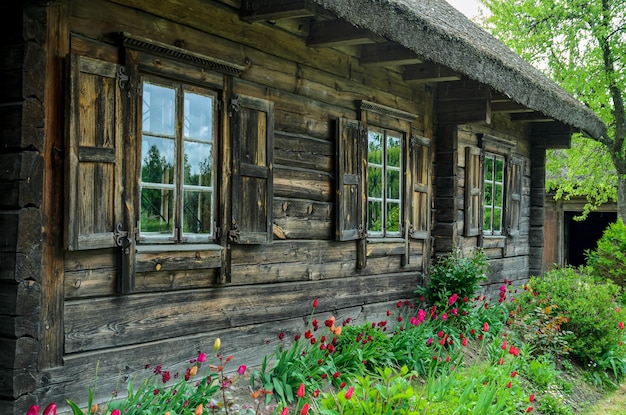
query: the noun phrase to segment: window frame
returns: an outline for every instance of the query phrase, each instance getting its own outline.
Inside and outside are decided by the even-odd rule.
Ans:
[[[222,92],[210,86],[200,86],[184,80],[168,78],[150,73],[141,73],[138,90],[137,117],[137,129],[139,138],[137,143],[138,177],[137,213],[138,217],[137,225],[138,243],[143,244],[210,244],[215,242],[217,238],[219,211],[219,190],[220,176],[218,168],[218,155],[222,128],[220,124],[221,114],[220,105]],[[149,132],[143,130],[144,88],[145,83],[174,90],[175,101],[174,153],[174,173],[173,186],[173,200],[174,208],[172,233],[164,234],[153,232],[146,232],[141,230],[142,214],[142,194],[143,182],[142,178],[144,134]],[[187,233],[183,230],[184,224],[184,205],[185,189],[189,189],[190,184],[184,184],[184,145],[191,137],[185,137],[184,127],[185,121],[185,96],[187,92],[213,98],[213,105],[211,109],[213,133],[211,142],[203,142],[211,145],[212,183],[203,193],[211,192],[210,233]]]
[[[520,231],[520,223],[522,204],[522,190],[524,170],[524,161],[520,156],[512,154],[516,144],[515,140],[484,134],[477,134],[478,145],[474,146],[468,145],[465,149],[465,190],[464,213],[464,236],[478,236],[480,241],[482,238],[501,239],[518,235]],[[484,229],[484,219],[486,212],[486,158],[501,160],[502,168],[502,180],[497,183],[502,189],[502,198],[500,232],[492,229]],[[496,179],[494,175],[492,181]],[[483,243],[479,241],[479,245]]]
[[[406,133],[397,130],[370,125],[367,130],[367,145],[366,156],[367,163],[366,188],[366,231],[368,235],[374,238],[399,238],[403,237],[404,231],[405,195],[405,187],[403,177],[403,172],[405,168],[405,153],[404,149],[406,140]],[[370,157],[370,140],[372,134],[380,134],[381,138],[381,163],[372,163]],[[381,171],[380,178],[380,197],[372,196],[370,192],[370,174],[372,167]],[[390,166],[388,154],[389,146],[389,139],[398,139],[399,143],[398,147],[400,152],[398,159],[399,166]],[[370,229],[370,207],[372,203],[380,204],[380,219],[381,221],[380,230],[374,230]],[[388,222],[389,217],[388,206],[391,203],[399,206],[398,223],[397,222],[398,229],[394,231],[389,230],[390,226]],[[389,196],[388,177],[393,172],[397,172],[399,188],[397,190],[398,194],[398,198],[393,198]]]
[[[506,234],[505,228],[506,190],[505,184],[508,177],[506,157],[502,154],[486,151],[483,154],[483,174],[482,176],[483,184],[482,223],[482,232],[484,236],[502,236]],[[494,219],[498,210],[500,211],[499,230],[496,230]],[[488,207],[487,199],[488,195],[487,189],[488,184],[492,187],[491,198],[491,202]],[[493,160],[492,164],[493,168],[492,172],[492,176],[489,180],[487,176],[489,170],[488,166],[489,160]],[[497,180],[498,166],[498,161],[500,161],[501,169],[501,180]],[[490,227],[486,230],[486,220],[488,216],[490,219]],[[497,188],[500,188],[500,203],[498,204]],[[489,216],[488,211],[492,211]]]

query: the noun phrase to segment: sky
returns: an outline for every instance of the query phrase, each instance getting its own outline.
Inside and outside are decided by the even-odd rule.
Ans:
[[[445,0],[450,4],[471,19],[479,15],[479,10],[482,6],[480,4],[478,0]]]

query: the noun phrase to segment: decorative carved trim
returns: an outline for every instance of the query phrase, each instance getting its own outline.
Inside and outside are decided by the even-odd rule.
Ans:
[[[390,116],[399,119],[411,122],[418,118],[418,116],[414,114],[403,111],[390,107],[378,104],[370,101],[362,100],[360,103],[360,109],[363,110],[374,112],[384,115]]]
[[[230,75],[239,76],[244,69],[244,66],[239,65],[227,62],[190,51],[179,47],[166,44],[124,32],[125,33],[121,33],[123,46],[138,50],[196,65],[202,66],[211,70]]]

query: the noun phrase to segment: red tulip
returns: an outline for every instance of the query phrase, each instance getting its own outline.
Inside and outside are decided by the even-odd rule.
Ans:
[[[52,402],[54,403],[50,403],[45,409],[43,413],[43,415],[56,415],[57,411],[57,408],[56,403]]]
[[[318,299],[315,299],[313,302],[313,308],[317,308],[318,306]]]
[[[39,410],[39,406],[37,405],[32,405],[28,410],[26,414],[27,415],[38,415]]]
[[[119,409],[114,409],[111,414],[112,415],[121,415],[121,413]]]
[[[303,398],[305,395],[305,387],[304,383],[301,383],[298,389],[297,393],[297,397],[299,398]]]
[[[488,332],[489,330],[489,326],[488,322],[484,322],[483,329],[484,332]]]
[[[284,409],[282,410],[280,415],[288,415],[289,408],[288,407],[284,407],[286,408],[282,408]]]
[[[348,390],[345,395],[345,397],[347,400],[351,399],[352,396],[354,392],[354,386],[351,386]]]
[[[301,411],[301,415],[307,415],[309,411],[309,404],[307,403],[305,403]]]

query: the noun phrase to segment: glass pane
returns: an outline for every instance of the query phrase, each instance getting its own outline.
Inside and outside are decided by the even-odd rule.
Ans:
[[[485,160],[485,180],[493,180],[493,159],[490,157],[486,157]]]
[[[214,142],[213,121],[213,98],[209,96],[205,96],[187,92],[185,92],[184,99],[184,137],[207,142]]]
[[[387,166],[400,167],[401,165],[401,147],[400,145],[401,141],[400,137],[387,136]]]
[[[495,161],[495,180],[499,182],[503,182],[503,172],[504,162],[502,158],[496,158]]]
[[[387,192],[386,197],[389,199],[400,199],[401,184],[400,179],[400,172],[396,170],[387,170],[387,175],[386,173],[387,178],[386,187]]]
[[[367,176],[368,184],[368,197],[382,198],[382,169],[378,167],[373,167],[369,166],[368,169],[368,178]]]
[[[381,165],[383,160],[382,156],[383,152],[382,145],[382,140],[383,138],[381,133],[369,131],[368,134],[368,163],[373,164]]]
[[[502,209],[494,209],[493,227],[493,231],[496,232],[501,232],[502,213]]]
[[[492,198],[493,192],[491,183],[485,183],[485,187],[484,200],[485,206],[491,206],[493,202],[492,203]]]
[[[213,167],[214,167],[212,150],[214,145],[209,144],[185,141],[184,144],[184,184],[209,187],[213,187]]]
[[[144,135],[142,139],[142,154],[141,181],[145,183],[161,183],[174,184],[175,143],[174,140],[165,138],[158,138]]]
[[[213,219],[212,214],[212,192],[206,192],[184,191],[183,214],[183,233],[208,234],[212,232]]]
[[[143,232],[150,232],[166,234],[172,234],[174,227],[173,213],[175,208],[174,199],[174,191],[167,189],[156,189],[143,187],[141,191],[141,217],[140,230]]]
[[[382,202],[378,201],[373,201],[369,200],[368,203],[368,232],[374,233],[378,233],[382,232]]]
[[[174,136],[176,123],[176,102],[174,89],[147,83],[143,83],[142,129],[147,132],[151,132],[155,134]]]
[[[483,221],[483,231],[486,232],[491,232],[492,230],[491,225],[492,209],[490,208],[485,208],[484,212]]]
[[[501,184],[496,184],[494,185],[495,191],[495,197],[494,206],[502,208],[503,206],[503,185]]]
[[[400,233],[400,205],[397,203],[387,203],[386,228],[387,233]]]

